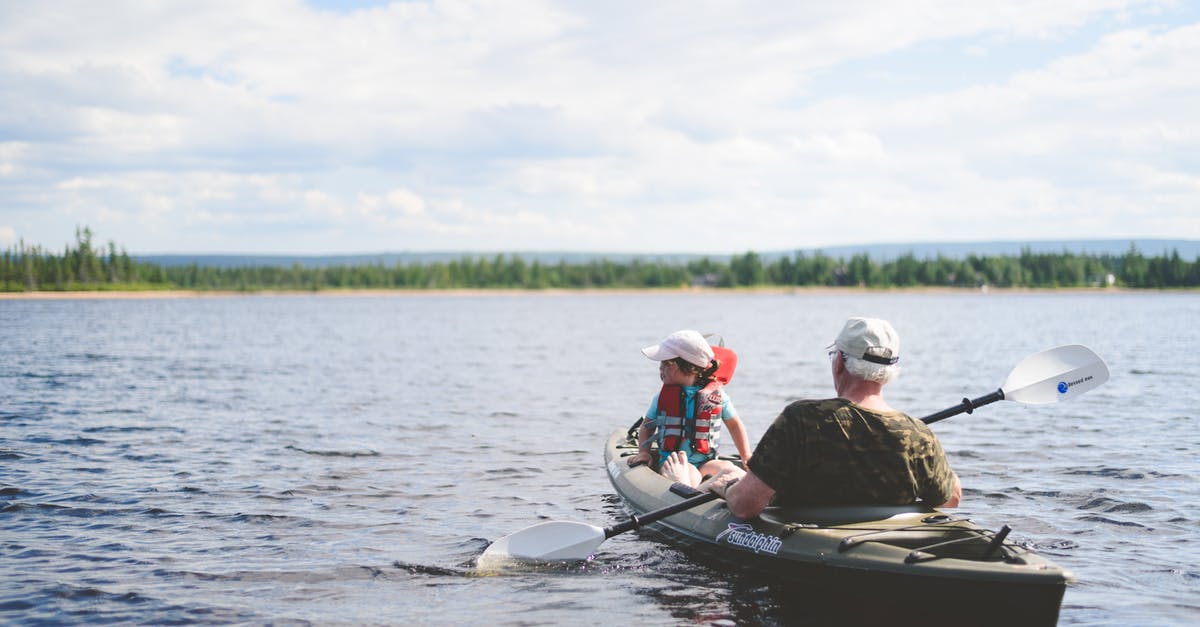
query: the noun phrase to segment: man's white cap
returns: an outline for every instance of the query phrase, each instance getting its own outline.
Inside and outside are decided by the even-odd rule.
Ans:
[[[859,317],[851,317],[846,322],[836,339],[828,348],[837,348],[848,356],[883,365],[890,365],[898,362],[900,344],[897,332],[887,320]]]
[[[663,361],[677,358],[681,358],[690,363],[702,368],[708,367],[715,354],[711,347],[701,334],[693,330],[680,330],[669,335],[659,343],[642,349],[643,354],[652,360]]]

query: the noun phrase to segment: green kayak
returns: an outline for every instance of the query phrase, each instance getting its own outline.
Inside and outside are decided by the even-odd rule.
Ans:
[[[902,506],[769,507],[753,521],[734,518],[719,498],[649,524],[671,541],[722,561],[782,575],[782,579],[799,583],[812,597],[831,598],[822,591],[850,593],[846,611],[871,616],[872,621],[892,618],[896,608],[925,608],[929,615],[964,624],[1055,624],[1066,585],[1075,581],[1071,573],[1027,549],[1006,541],[1007,528],[996,534],[964,519],[919,504]],[[636,444],[624,430],[611,434],[605,446],[606,468],[615,490],[635,516],[667,507],[696,494],[692,489],[669,481],[645,465],[630,468],[625,458],[636,453]]]

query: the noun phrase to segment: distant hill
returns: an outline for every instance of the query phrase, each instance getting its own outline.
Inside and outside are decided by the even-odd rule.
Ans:
[[[636,259],[685,263],[706,256],[716,261],[728,261],[732,255],[663,254],[551,252],[465,252],[410,252],[340,255],[237,255],[215,254],[165,254],[135,255],[137,260],[166,266],[197,265],[204,267],[250,267],[259,266],[290,267],[297,264],[303,267],[320,267],[366,265],[426,264],[472,258],[492,259],[499,254],[506,256],[517,255],[528,262],[577,264],[602,259],[624,264]],[[767,262],[801,251],[810,256],[819,252],[831,257],[847,259],[856,254],[866,254],[876,261],[887,261],[911,252],[918,259],[938,257],[963,258],[969,255],[990,256],[1017,256],[1026,248],[1036,253],[1068,253],[1098,255],[1123,255],[1133,246],[1146,256],[1157,256],[1177,251],[1183,259],[1191,261],[1200,258],[1200,240],[1136,239],[1097,240],[992,241],[988,242],[935,242],[872,244],[777,251],[755,251]]]
[[[1095,255],[1124,255],[1132,246],[1146,256],[1159,256],[1177,250],[1181,257],[1190,261],[1200,257],[1200,240],[1136,239],[1112,239],[1106,240],[991,241],[987,242],[934,242],[862,245],[829,247],[821,249],[827,256],[848,258],[856,254],[865,253],[877,261],[893,259],[910,252],[919,259],[941,256],[952,258],[963,258],[973,254],[981,256],[1017,256],[1026,248],[1036,253],[1059,253],[1064,252]]]

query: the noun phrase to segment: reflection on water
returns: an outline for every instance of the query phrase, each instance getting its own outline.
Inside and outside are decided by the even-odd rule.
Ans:
[[[965,485],[964,515],[992,528],[1009,523],[1015,540],[1055,559],[1080,578],[1065,598],[1060,623],[1157,624],[1193,621],[1200,612],[1196,463],[1200,442],[1194,405],[1195,342],[1179,339],[1200,317],[1200,296],[1192,294],[875,294],[426,295],[411,297],[244,297],[149,301],[0,301],[0,547],[0,622],[187,622],[643,623],[832,624],[849,612],[878,610],[879,600],[860,590],[845,604],[753,571],[729,568],[662,544],[647,531],[610,538],[591,562],[483,577],[471,565],[491,540],[537,522],[558,518],[607,526],[625,518],[601,465],[601,445],[608,432],[630,425],[657,389],[657,369],[637,351],[678,327],[720,332],[739,354],[739,372],[729,390],[754,440],[789,400],[831,394],[825,346],[847,315],[887,316],[901,332],[904,375],[888,389],[892,403],[920,416],[994,390],[1021,357],[1058,344],[1085,343],[1107,359],[1111,382],[1069,403],[1032,407],[1004,401],[934,426]]]

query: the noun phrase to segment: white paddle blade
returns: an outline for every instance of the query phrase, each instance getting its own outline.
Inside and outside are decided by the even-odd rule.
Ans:
[[[480,557],[478,563],[483,564],[500,560],[529,560],[544,561],[583,560],[590,557],[606,538],[604,529],[584,523],[564,521],[551,521],[537,524],[501,538],[488,547]]]
[[[1040,352],[1027,357],[1013,369],[1001,387],[1006,400],[1032,404],[1047,404],[1069,399],[1096,388],[1108,380],[1109,372],[1103,360],[1091,350],[1081,345],[1066,345]]]

